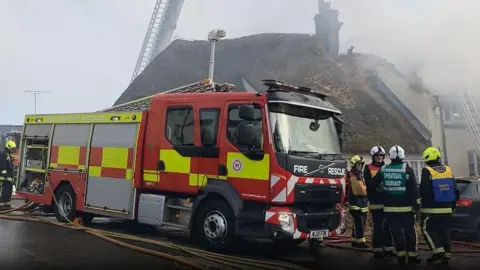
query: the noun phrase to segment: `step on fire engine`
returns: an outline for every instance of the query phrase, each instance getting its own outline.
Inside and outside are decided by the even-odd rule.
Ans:
[[[19,195],[36,203],[51,207],[58,220],[64,222],[81,216],[86,223],[97,216],[121,218],[160,227],[168,226],[184,229],[212,251],[227,250],[235,245],[235,237],[250,237],[269,238],[288,243],[297,244],[307,239],[326,237],[342,233],[345,229],[345,213],[340,207],[344,194],[344,180],[347,164],[342,157],[340,135],[342,127],[341,112],[326,100],[326,95],[305,87],[290,85],[276,80],[264,80],[265,90],[258,93],[232,92],[235,86],[230,84],[214,84],[210,79],[116,106],[96,113],[75,114],[29,115],[25,116],[17,186]]]

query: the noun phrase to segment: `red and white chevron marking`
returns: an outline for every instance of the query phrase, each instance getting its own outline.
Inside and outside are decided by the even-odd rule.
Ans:
[[[288,180],[288,182],[284,177],[272,174],[270,179],[272,202],[283,203],[288,201],[293,202],[294,198],[293,188],[294,189],[296,183],[318,184],[331,185],[342,185],[343,192],[342,193],[342,201],[344,199],[346,184],[344,176],[340,179],[335,179],[302,177],[298,177],[292,174]]]

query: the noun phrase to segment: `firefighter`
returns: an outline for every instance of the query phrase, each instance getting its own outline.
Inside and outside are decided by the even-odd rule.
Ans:
[[[367,195],[369,203],[369,210],[371,213],[373,225],[372,240],[372,246],[375,258],[382,258],[392,256],[394,256],[393,250],[393,246],[390,228],[384,214],[383,209],[384,208],[382,194],[381,190],[378,190],[374,183],[373,179],[382,166],[385,165],[384,160],[386,154],[384,148],[380,146],[373,146],[370,152],[372,162],[366,165],[364,171],[364,176],[367,186]]]
[[[363,175],[363,166],[365,163],[360,155],[354,155],[350,161],[351,169],[347,175],[347,180],[349,188],[348,191],[348,199],[349,211],[354,220],[354,225],[352,231],[352,247],[363,248],[369,248],[364,235],[364,231],[368,210],[368,203],[365,179]]]
[[[3,152],[0,152],[0,183],[1,187],[0,200],[0,208],[8,209],[11,208],[11,199],[13,187],[13,160],[12,155],[16,150],[16,145],[14,141],[10,140],[6,142]]]
[[[452,221],[452,213],[456,206],[456,202],[459,197],[454,177],[451,168],[442,163],[440,151],[434,147],[428,147],[423,153],[423,158],[427,164],[422,170],[420,187],[422,222],[421,223],[422,233],[433,254],[426,262],[438,262],[447,263],[450,257],[451,247],[450,233]]]
[[[395,145],[389,151],[389,155],[391,163],[382,167],[375,181],[383,191],[384,207],[384,214],[390,226],[397,259],[400,264],[405,264],[408,255],[408,264],[417,264],[421,262],[417,253],[417,245],[416,222],[415,214],[419,208],[419,193],[416,178],[413,170],[408,164],[403,161],[405,157],[405,153],[402,147]]]

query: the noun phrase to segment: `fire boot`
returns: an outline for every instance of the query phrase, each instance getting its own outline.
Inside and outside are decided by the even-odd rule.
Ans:
[[[442,261],[447,260],[447,257],[444,252],[439,252],[441,253],[436,253],[431,256],[431,257],[427,259],[427,263],[434,263]]]
[[[409,265],[413,265],[420,264],[422,262],[421,259],[420,259],[416,256],[409,256],[408,259],[408,263]]]

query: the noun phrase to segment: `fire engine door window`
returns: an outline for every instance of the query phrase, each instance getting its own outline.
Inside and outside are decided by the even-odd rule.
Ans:
[[[237,126],[245,122],[247,123],[249,122],[254,125],[255,140],[255,144],[253,145],[253,149],[263,149],[263,123],[262,118],[261,109],[258,105],[254,104],[254,120],[250,121],[239,118],[239,112],[238,108],[240,104],[236,105],[231,105],[229,109],[228,115],[227,128],[227,139],[240,150],[248,148],[248,146],[238,144],[235,140],[235,136],[237,128]],[[247,105],[252,105],[250,104],[244,104]]]
[[[180,108],[174,108],[168,109],[167,114],[167,118],[165,131],[165,135],[168,141],[174,146],[194,146],[194,110],[190,107],[184,107]]]
[[[220,110],[219,108],[210,108],[208,109],[200,109],[200,122],[201,142],[203,147],[217,147],[217,140],[218,126]]]

